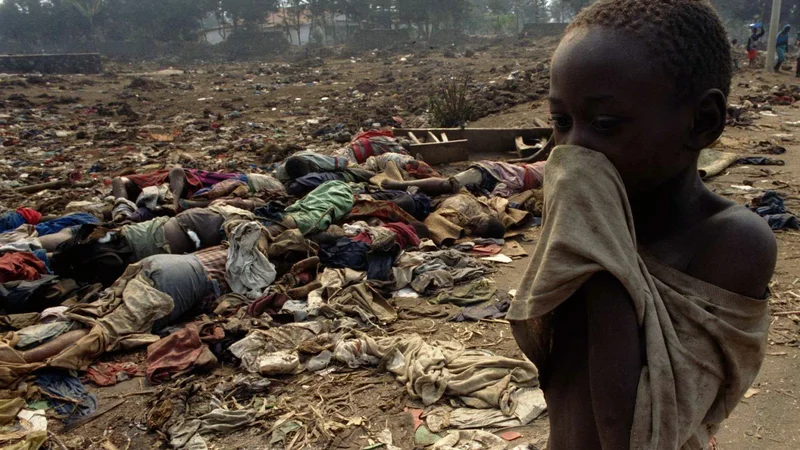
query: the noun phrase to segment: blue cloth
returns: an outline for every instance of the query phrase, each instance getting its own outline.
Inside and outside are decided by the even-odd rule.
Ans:
[[[258,220],[268,225],[272,223],[277,223],[282,221],[284,216],[283,212],[284,206],[276,202],[270,202],[265,206],[256,208],[253,212]]]
[[[776,48],[777,57],[777,61],[780,62],[784,62],[786,57],[786,50],[787,50],[785,46],[780,46]]]
[[[39,250],[34,250],[32,253],[45,264],[46,267],[49,274],[53,273],[48,256],[47,255],[47,251],[44,249],[37,249]]]
[[[368,267],[367,260],[367,255],[370,250],[370,246],[363,242],[354,241],[347,237],[343,237],[332,244],[323,244],[320,248],[319,255],[321,264],[326,267],[339,268],[348,268],[360,271],[366,271]]]
[[[798,222],[798,218],[791,214],[786,213],[782,214],[778,214],[768,215],[763,216],[773,230],[792,229],[796,230],[800,228],[800,222]]]
[[[749,209],[758,214],[765,219],[773,230],[779,230],[788,228],[793,229],[800,229],[797,217],[787,211],[784,200],[776,191],[766,191],[761,197],[753,200]]]
[[[327,181],[341,181],[348,182],[353,181],[351,177],[347,177],[343,172],[320,172],[318,173],[310,173],[302,177],[296,179],[289,182],[287,189],[287,194],[296,197],[302,197],[309,193]]]
[[[66,228],[69,228],[77,225],[92,224],[99,224],[100,222],[97,218],[87,213],[80,212],[71,214],[36,225],[36,229],[40,237],[56,233]]]
[[[10,314],[15,314],[31,312],[41,312],[42,308],[38,308],[40,305],[41,293],[40,289],[44,289],[54,284],[58,281],[58,277],[54,275],[42,275],[40,279],[31,281],[26,280],[9,282],[0,284],[0,308]]]
[[[372,192],[368,194],[375,200],[381,200],[390,201],[394,203],[418,220],[424,221],[432,210],[431,199],[424,193],[409,194],[405,191],[393,190],[381,190],[383,191]],[[409,205],[413,202],[413,206]]]
[[[62,400],[55,398],[49,398],[48,402],[55,407],[56,411],[60,414],[69,416],[64,421],[68,424],[76,420],[94,413],[97,409],[98,405],[97,399],[94,395],[87,392],[79,378],[71,375],[66,371],[48,370],[47,371],[37,372],[35,384],[41,388],[46,394],[50,394],[56,397],[75,400],[75,403]]]
[[[0,233],[11,231],[16,229],[23,224],[27,223],[25,219],[22,215],[15,211],[8,211],[0,214]]]

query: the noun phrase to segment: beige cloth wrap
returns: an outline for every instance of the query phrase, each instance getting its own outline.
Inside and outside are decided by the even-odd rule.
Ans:
[[[574,146],[564,146],[555,148],[548,161],[545,191],[544,221],[541,239],[507,316],[509,320],[527,321],[537,336],[537,347],[546,355],[550,347],[550,314],[596,272],[608,271],[625,286],[633,301],[638,321],[645,339],[646,363],[640,376],[631,441],[631,449],[704,449],[722,421],[729,415],[753,381],[764,359],[769,319],[768,302],[738,295],[691,277],[667,266],[638,249],[630,206],[621,178],[609,160],[600,153]]]

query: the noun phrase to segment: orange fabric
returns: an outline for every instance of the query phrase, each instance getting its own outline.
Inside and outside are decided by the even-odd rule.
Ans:
[[[0,284],[11,281],[24,280],[31,281],[40,279],[42,273],[47,273],[47,269],[45,263],[36,257],[33,253],[25,252],[9,252],[0,256]]]

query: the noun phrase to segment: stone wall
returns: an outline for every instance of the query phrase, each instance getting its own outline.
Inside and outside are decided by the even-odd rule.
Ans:
[[[0,72],[7,73],[31,73],[36,72],[50,74],[74,74],[81,73],[86,74],[101,73],[103,69],[100,54],[96,53],[86,53],[82,54],[48,54],[26,55],[0,55]]]

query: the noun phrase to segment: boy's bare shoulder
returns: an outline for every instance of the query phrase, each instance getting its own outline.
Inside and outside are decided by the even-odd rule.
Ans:
[[[764,219],[740,205],[732,205],[708,219],[703,228],[702,236],[698,243],[695,254],[688,268],[690,275],[732,292],[755,298],[764,298],[774,271],[777,258],[777,243],[773,232]]]

